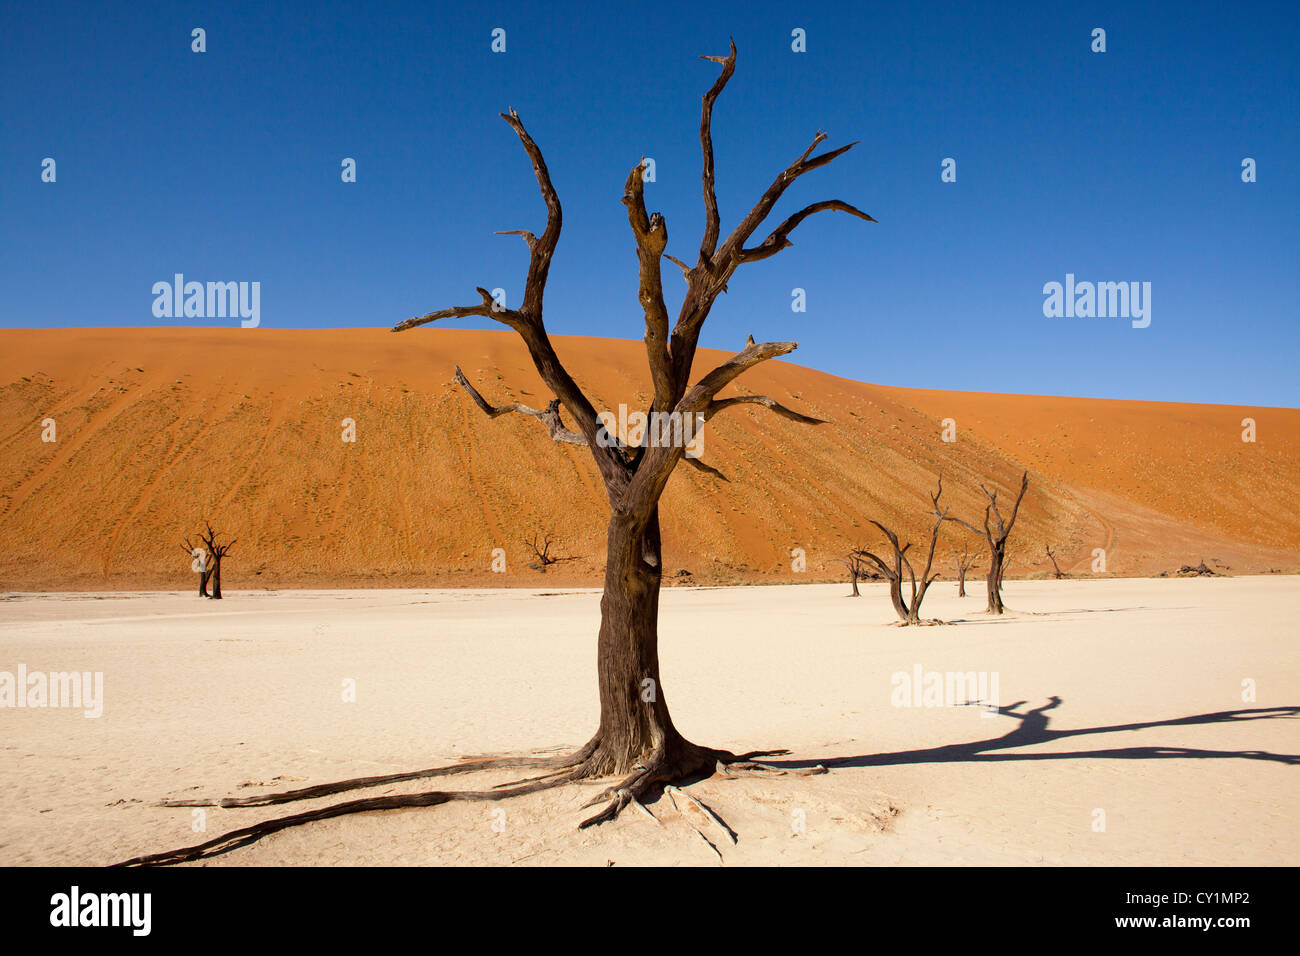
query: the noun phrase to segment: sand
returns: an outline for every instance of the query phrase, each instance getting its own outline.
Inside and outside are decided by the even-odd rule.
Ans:
[[[588,450],[552,443],[536,420],[517,415],[488,420],[451,380],[457,363],[490,402],[544,406],[549,399],[517,335],[446,327],[394,335],[384,330],[86,329],[0,331],[0,590],[188,589],[192,575],[179,543],[206,517],[239,541],[222,574],[231,588],[600,585],[604,560],[606,500]],[[1013,575],[1045,574],[1049,543],[1065,571],[1093,574],[1094,549],[1106,550],[1106,574],[1147,576],[1201,561],[1243,573],[1300,570],[1300,410],[923,391],[852,382],[784,361],[753,368],[725,394],[763,393],[829,424],[802,426],[750,405],[726,411],[704,430],[704,460],[730,478],[728,482],[679,467],[661,504],[665,568],[701,584],[791,583],[842,577],[838,560],[852,546],[881,540],[868,519],[881,520],[916,541],[928,533],[929,495],[940,472],[953,513],[978,524],[984,508],[980,482],[1010,491],[1028,468],[1032,483],[1013,536]],[[643,343],[634,341],[556,336],[555,347],[598,408],[643,407],[650,394]],[[525,539],[549,531],[563,560],[542,577],[530,569]],[[945,528],[941,570],[966,533]],[[730,355],[703,349],[697,358],[697,376]],[[489,571],[496,547],[507,555],[506,574]],[[1255,420],[1256,442],[1241,441],[1244,418]],[[54,419],[57,442],[41,441],[45,419]],[[356,442],[343,443],[343,420],[355,422]],[[793,570],[795,548],[802,552],[805,571]]]
[[[899,629],[879,584],[850,600],[844,584],[666,590],[660,627],[664,690],[679,728],[692,740],[735,750],[789,748],[788,761],[831,765],[827,776],[701,781],[688,787],[739,835],[735,845],[703,826],[712,848],[666,797],[649,805],[662,827],[633,811],[594,831],[575,830],[591,786],[574,786],[496,804],[458,804],[325,821],[285,832],[209,861],[214,865],[284,864],[907,864],[1294,864],[1300,852],[1295,810],[1300,661],[1295,642],[1300,583],[1294,576],[1225,579],[1012,581],[1005,594],[1015,613],[994,621],[982,615],[983,598],[957,599],[951,583],[935,584],[925,610],[957,624]],[[434,765],[470,755],[578,746],[591,734],[598,715],[594,667],[598,592],[547,589],[246,592],[234,588],[220,605],[186,593],[5,594],[0,602],[0,671],[101,671],[105,679],[102,717],[65,709],[0,709],[0,864],[102,864],[193,843],[273,814],[267,809],[209,809],[201,834],[190,810],[151,807],[160,797],[239,795]],[[923,671],[996,672],[1002,714],[991,718],[971,706],[894,707],[891,676]],[[510,774],[458,779],[455,786],[492,784]],[[343,701],[344,680],[355,680],[355,702]],[[1244,680],[1255,680],[1255,700],[1242,701]]]

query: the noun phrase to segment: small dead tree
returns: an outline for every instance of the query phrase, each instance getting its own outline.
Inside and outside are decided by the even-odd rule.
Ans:
[[[1059,580],[1069,576],[1066,573],[1062,572],[1054,554],[1049,544],[1046,548],[1046,553],[1053,565],[1053,579]]]
[[[901,545],[897,534],[878,521],[870,520],[885,536],[892,549],[892,561],[887,561],[869,551],[860,548],[856,553],[874,564],[889,581],[891,602],[903,625],[918,625],[923,623],[920,617],[920,608],[930,585],[940,576],[936,573],[931,577],[934,556],[941,526],[947,515],[947,509],[940,509],[939,500],[942,494],[942,481],[940,477],[937,491],[931,495],[935,518],[925,564],[919,582],[907,553],[912,546],[911,542]],[[904,570],[910,585],[910,600],[904,597],[902,586]]]
[[[514,411],[539,419],[554,441],[588,447],[609,510],[605,575],[596,652],[600,720],[588,742],[569,755],[475,761],[382,777],[361,778],[221,804],[246,806],[282,803],[408,780],[504,768],[537,768],[543,775],[488,791],[436,790],[358,799],[265,821],[182,850],[136,858],[131,864],[167,864],[199,858],[311,820],[373,810],[425,807],[456,800],[498,800],[595,778],[615,778],[587,804],[604,806],[578,825],[586,827],[609,821],[643,796],[675,781],[716,772],[728,776],[773,773],[773,768],[754,763],[753,757],[691,742],[672,722],[660,674],[657,625],[662,576],[659,502],[674,471],[681,462],[718,479],[721,472],[686,454],[685,443],[675,441],[630,445],[607,432],[593,404],[557,354],[542,316],[547,275],[561,234],[562,208],[541,150],[514,110],[501,114],[525,149],[547,210],[545,231],[508,230],[526,243],[530,262],[519,305],[506,307],[480,286],[480,302],[438,310],[399,323],[396,332],[451,318],[482,317],[498,321],[519,335],[552,399],[543,411],[516,404],[493,406],[459,373],[456,379],[474,403],[492,418]],[[693,265],[667,253],[668,229],[664,216],[646,209],[643,158],[630,169],[621,197],[635,244],[639,286],[637,300],[644,317],[644,340],[653,392],[649,415],[699,424],[738,406],[758,405],[799,424],[822,424],[763,395],[719,396],[722,391],[748,369],[794,351],[793,341],[746,342],[744,348],[693,382],[699,338],[713,307],[738,274],[792,246],[790,236],[808,217],[834,210],[874,223],[870,216],[839,198],[816,202],[793,212],[761,237],[777,205],[792,184],[844,154],[853,144],[815,153],[828,136],[822,131],[770,184],[727,235],[723,233],[716,189],[711,120],[715,103],[735,71],[736,49],[733,42],[728,55],[704,57],[721,68],[718,77],[703,97],[699,132],[703,165],[704,233]],[[675,323],[670,317],[661,279],[665,260],[680,268],[686,287]],[[574,428],[562,424],[561,408]]]
[[[854,597],[860,597],[858,585],[859,581],[879,579],[879,575],[872,572],[863,555],[862,549],[859,545],[838,561],[848,570],[852,590],[849,596]]]
[[[229,552],[237,539],[232,539],[224,545],[218,541],[219,532],[215,532],[210,524],[205,521],[205,532],[200,535],[201,540],[207,550],[210,557],[210,574],[212,586],[211,598],[215,600],[222,600],[221,581],[221,569],[222,561]]]
[[[193,544],[191,539],[188,535],[183,542],[183,549],[188,557],[192,559],[191,569],[199,575],[199,586],[198,597],[209,598],[208,584],[212,574],[212,564],[210,555],[205,546]]]
[[[979,486],[989,500],[985,510],[982,530],[958,518],[952,517],[946,519],[954,522],[985,539],[990,555],[990,567],[987,579],[988,613],[1001,615],[1005,610],[1001,594],[1001,588],[1007,557],[1007,539],[1013,526],[1028,486],[1028,475],[1024,471],[1019,491],[1009,519],[1004,520],[997,505],[997,490],[990,492],[983,484]]]
[[[558,562],[559,558],[550,555],[550,550],[553,543],[550,534],[534,534],[530,539],[526,539],[525,543],[534,554],[537,560],[529,566],[544,573],[547,567]]]
[[[966,575],[983,554],[982,550],[971,551],[968,544],[963,542],[962,552],[952,550],[957,571],[958,583],[958,597],[966,597],[965,585]]]

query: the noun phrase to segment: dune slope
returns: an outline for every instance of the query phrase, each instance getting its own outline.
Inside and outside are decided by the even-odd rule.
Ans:
[[[451,380],[457,363],[489,401],[544,406],[549,398],[517,337],[509,333],[437,329],[396,335],[380,330],[175,329],[0,330],[0,589],[187,587],[194,581],[179,542],[205,518],[239,539],[223,571],[224,587],[599,584],[603,562],[606,501],[586,449],[552,443],[536,420],[515,414],[489,421]],[[752,583],[828,579],[841,575],[837,560],[852,544],[880,542],[868,519],[878,518],[918,542],[927,532],[930,492],[940,471],[952,512],[978,524],[983,512],[982,481],[1010,496],[1023,468],[1032,482],[1013,537],[1011,576],[1044,573],[1048,543],[1067,572],[1091,574],[1095,549],[1104,548],[1108,574],[1144,575],[1207,559],[1238,573],[1300,566],[1300,410],[925,391],[859,384],[785,362],[770,362],[746,374],[723,394],[762,393],[829,423],[810,428],[748,406],[727,410],[705,429],[704,456],[728,481],[679,467],[661,509],[668,575],[694,583]],[[644,407],[650,391],[642,344],[636,341],[557,337],[555,346],[598,408]],[[549,532],[562,561],[540,575],[523,540]],[[965,531],[946,525],[940,553],[945,576]],[[703,350],[697,376],[727,356]],[[505,550],[506,574],[490,572],[495,548]],[[1258,440],[1242,442],[1242,421],[1255,420]],[[343,442],[344,419],[354,420],[356,442]],[[944,419],[952,419],[957,440],[943,442]],[[51,418],[57,440],[42,441]],[[807,570],[793,569],[800,548]]]

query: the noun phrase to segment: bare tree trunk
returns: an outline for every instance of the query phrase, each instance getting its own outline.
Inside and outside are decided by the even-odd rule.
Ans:
[[[182,547],[186,554],[195,561],[201,562],[198,572],[199,576],[199,586],[198,595],[202,598],[208,598],[208,584],[212,574],[211,554],[204,549],[193,545],[189,536],[183,542]]]
[[[601,712],[596,749],[586,765],[593,774],[627,774],[639,763],[679,758],[690,745],[680,736],[672,723],[660,680],[657,627],[661,577],[659,528],[657,506],[643,533],[637,531],[635,517],[614,515],[608,527],[605,584],[601,602],[601,620],[597,651],[598,687]]]
[[[909,620],[909,610],[902,593],[902,579],[900,574],[893,575],[890,579],[890,594],[891,602],[900,619],[905,622]]]
[[[957,563],[958,577],[958,597],[966,597],[965,585],[966,569],[959,559]]]
[[[878,522],[873,521],[885,534],[893,553],[893,561],[892,565],[878,555],[864,549],[857,549],[856,555],[872,562],[889,582],[889,596],[894,609],[900,621],[910,623],[912,615],[902,591],[903,578],[902,577],[906,552],[912,544],[900,545],[896,534]],[[915,596],[915,584],[913,580],[913,591]]]
[[[211,598],[215,600],[222,600],[221,583],[221,555],[214,558],[211,568],[211,575],[212,589]]]
[[[995,614],[1003,614],[1005,610],[1001,594],[1002,577],[1004,569],[1005,549],[1001,543],[991,542],[990,552],[991,556],[990,570],[987,578],[986,585],[988,601],[987,612]]]

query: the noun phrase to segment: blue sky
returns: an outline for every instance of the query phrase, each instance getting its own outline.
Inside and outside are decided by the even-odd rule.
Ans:
[[[1288,406],[1300,405],[1300,167],[1300,5],[1280,4],[706,4],[429,3],[413,4],[6,4],[0,20],[0,167],[0,327],[238,325],[227,319],[155,319],[151,287],[178,272],[193,280],[261,282],[261,328],[382,327],[436,308],[475,301],[474,286],[501,287],[517,303],[527,265],[524,245],[493,230],[543,227],[545,214],[525,154],[497,112],[514,106],[544,151],[565,208],[565,226],[547,290],[547,325],[553,333],[641,338],[634,249],[620,198],[625,174],[644,153],[657,164],[646,202],[668,218],[671,253],[694,262],[703,222],[698,135],[700,98],[718,69],[696,56],[725,53],[729,35],[739,47],[737,72],[716,108],[714,130],[724,234],[821,127],[830,147],[861,139],[851,153],[793,185],[775,219],[821,198],[844,198],[878,218],[876,225],[831,212],[808,219],[777,258],[742,267],[712,314],[701,344],[737,350],[746,338],[799,340],[796,362],[855,379],[919,387]],[[1151,282],[1151,326],[1135,330],[1126,319],[1044,318],[1042,285],[1070,273],[1082,280]],[[684,285],[670,264],[664,276],[674,312]],[[357,159],[357,183],[340,182],[341,158]],[[207,53],[191,53],[191,28],[206,29]],[[940,182],[943,158],[957,160],[957,183]],[[42,158],[57,160],[57,182],[41,183]],[[1258,182],[1241,182],[1242,158],[1256,159]],[[1106,29],[1106,53],[1090,51],[1092,28]],[[493,28],[506,29],[506,53],[490,51]],[[793,288],[806,289],[807,312],[791,312]],[[806,30],[807,53],[791,51],[793,28]]]

